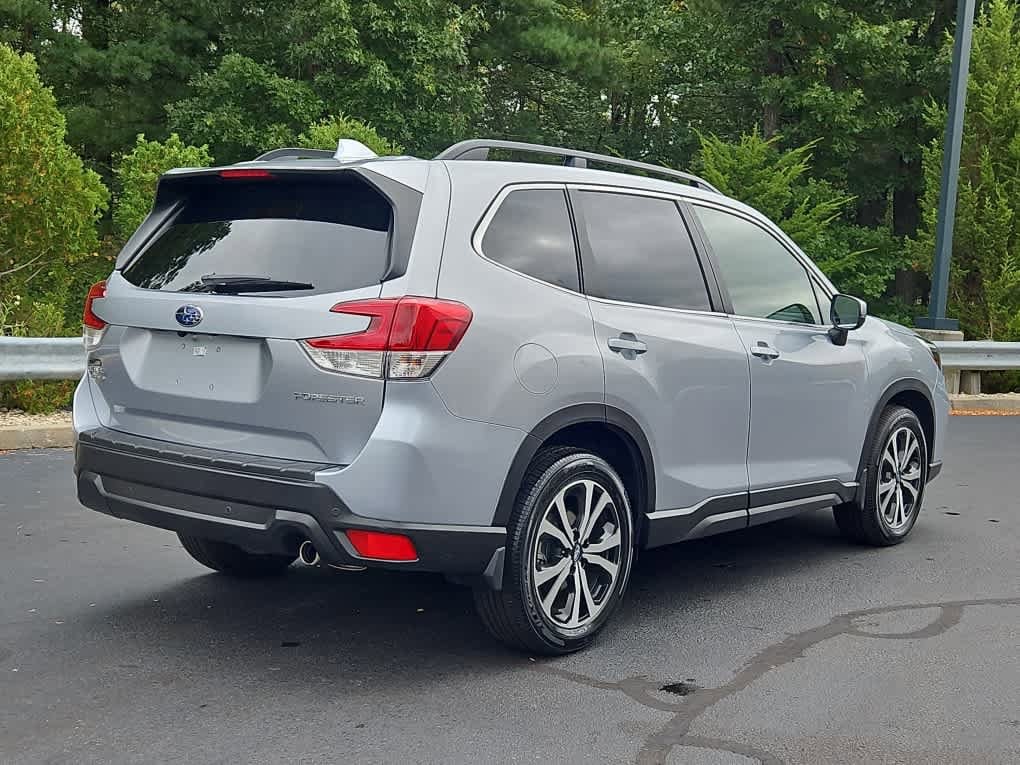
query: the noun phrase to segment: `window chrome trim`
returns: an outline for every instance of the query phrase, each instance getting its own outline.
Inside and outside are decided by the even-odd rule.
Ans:
[[[602,193],[620,193],[637,196],[665,199],[672,201],[679,201],[687,199],[683,194],[663,191],[639,189],[630,187],[606,184],[574,183],[569,182],[565,184],[571,191]]]
[[[635,308],[670,312],[674,313],[687,314],[730,319],[730,315],[720,311],[697,309],[688,309],[622,301],[590,295],[585,295],[589,301],[603,304],[631,308]]]
[[[489,226],[505,200],[510,194],[516,191],[539,190],[558,190],[564,194],[564,201],[568,214],[567,222],[571,230],[571,236],[575,238],[575,260],[577,256],[577,248],[574,224],[569,215],[569,202],[566,196],[566,182],[525,182],[506,185],[500,190],[489,204],[475,228],[471,238],[471,246],[475,253],[488,263],[538,284],[552,288],[567,294],[582,298],[586,297],[580,289],[576,290],[564,287],[512,268],[486,255],[481,245]],[[578,278],[580,283],[581,277],[580,266],[578,264]]]
[[[763,216],[759,219],[746,211],[717,201],[683,193],[641,189],[613,184],[573,183],[568,181],[515,182],[502,187],[487,207],[472,234],[471,245],[476,254],[489,263],[538,284],[546,286],[567,294],[582,297],[588,300],[609,305],[667,311],[676,313],[706,316],[717,316],[772,324],[785,328],[794,327],[826,332],[830,327],[826,324],[809,324],[749,316],[717,310],[687,309],[621,301],[590,295],[581,290],[574,290],[546,281],[503,264],[486,255],[481,245],[491,223],[505,199],[515,191],[538,190],[585,191],[599,193],[616,193],[681,202],[713,208],[735,215],[762,229],[780,243],[808,272],[809,281],[816,280],[830,299],[838,292],[824,274],[776,225]],[[696,255],[701,256],[695,244]],[[571,229],[576,224],[570,220]],[[579,273],[582,283],[584,274]]]
[[[754,317],[734,313],[725,315],[734,320],[771,324],[783,329],[798,328],[814,333],[825,332],[831,329],[831,325],[813,324],[761,317]]]

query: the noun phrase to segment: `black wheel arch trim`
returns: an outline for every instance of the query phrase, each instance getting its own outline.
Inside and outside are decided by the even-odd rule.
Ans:
[[[857,471],[858,495],[862,492],[866,486],[869,447],[876,432],[881,414],[895,396],[904,392],[920,393],[925,399],[932,415],[932,424],[931,443],[925,444],[928,451],[928,459],[931,459],[936,434],[935,409],[934,403],[930,389],[923,381],[913,378],[906,378],[894,382],[887,386],[872,412],[861,450],[861,454]],[[862,500],[859,495],[856,500]]]
[[[655,507],[655,477],[653,457],[647,438],[639,424],[623,410],[607,404],[591,403],[571,405],[546,417],[526,435],[512,462],[500,494],[492,524],[496,526],[505,526],[508,520],[528,466],[543,444],[559,432],[571,426],[589,423],[610,425],[628,436],[631,444],[636,445],[637,454],[631,454],[639,463],[643,476],[643,496],[631,498],[635,511],[635,539],[647,510]]]

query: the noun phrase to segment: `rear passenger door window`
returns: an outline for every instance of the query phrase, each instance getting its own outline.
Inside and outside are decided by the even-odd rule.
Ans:
[[[585,290],[590,296],[650,306],[707,311],[711,309],[706,283],[691,238],[674,200],[613,192],[582,190],[571,194],[584,219],[588,245],[583,266]]]
[[[729,293],[735,315],[805,324],[820,324],[819,308],[808,272],[792,252],[764,229],[744,218],[718,209],[693,205],[720,268],[720,276]]]
[[[564,190],[559,188],[513,190],[503,199],[484,233],[480,247],[486,257],[509,268],[548,283],[579,292],[579,280],[577,256],[573,230]]]

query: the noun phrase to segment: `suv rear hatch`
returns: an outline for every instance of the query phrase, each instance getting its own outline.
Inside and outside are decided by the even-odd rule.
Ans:
[[[349,464],[370,437],[382,409],[385,383],[382,374],[338,374],[303,340],[366,332],[373,316],[332,311],[337,304],[379,297],[382,283],[405,268],[421,194],[363,168],[267,169],[246,167],[164,175],[153,211],[125,249],[112,276],[85,308],[99,328],[94,334],[89,373],[101,422],[112,429],[153,438],[256,455]]]

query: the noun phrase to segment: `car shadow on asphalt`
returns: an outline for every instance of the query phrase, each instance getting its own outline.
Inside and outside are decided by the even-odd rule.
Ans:
[[[373,570],[355,573],[297,567],[283,577],[267,580],[240,580],[204,573],[137,598],[89,611],[90,634],[120,643],[129,655],[133,646],[143,655],[157,647],[162,656],[188,656],[188,671],[280,671],[292,680],[305,677],[318,683],[331,666],[348,682],[379,681],[380,662],[385,661],[388,669],[409,669],[421,680],[421,670],[448,672],[511,669],[529,661],[528,657],[504,648],[489,637],[474,613],[470,589],[447,582],[442,576]],[[863,550],[847,544],[837,534],[829,513],[808,515],[753,529],[641,553],[632,575],[630,594],[602,641],[645,626],[646,619],[661,624],[690,617],[692,610],[713,608],[711,602],[751,587],[768,593],[771,579],[781,579],[791,566],[824,568],[827,561],[860,556]],[[407,674],[393,682],[409,682]]]

